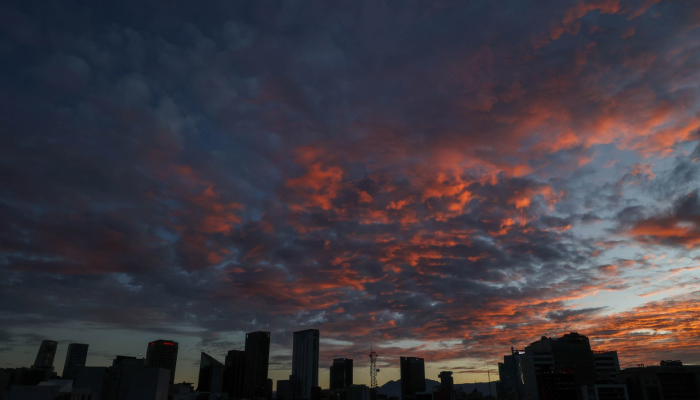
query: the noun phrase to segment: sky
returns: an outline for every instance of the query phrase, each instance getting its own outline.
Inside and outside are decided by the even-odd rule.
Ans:
[[[622,367],[668,359],[700,364],[700,5],[690,0],[507,1],[503,0],[419,1],[6,1],[0,8],[0,367],[30,366],[43,338],[60,342],[55,364],[60,374],[68,342],[90,343],[88,366],[110,365],[114,355],[144,355],[148,341],[162,338],[180,342],[176,381],[196,381],[200,351],[221,359],[229,349],[243,349],[245,332],[271,331],[270,377],[284,380],[291,372],[292,331],[313,328],[321,330],[320,385],[328,388],[328,367],[336,356],[355,359],[355,383],[369,383],[369,346],[379,352],[379,384],[398,378],[398,356],[425,357],[427,378],[435,379],[441,370],[453,370],[456,383],[483,381],[512,346],[521,349],[542,337],[577,331],[590,337],[594,350],[617,350]]]

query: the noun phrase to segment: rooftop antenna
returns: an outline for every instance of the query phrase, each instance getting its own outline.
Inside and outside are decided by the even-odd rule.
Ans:
[[[376,361],[378,357],[378,354],[374,351],[372,347],[371,346],[371,351],[369,355],[370,359],[370,389],[376,389],[377,387],[377,372],[379,372],[379,368],[378,370],[376,366]]]

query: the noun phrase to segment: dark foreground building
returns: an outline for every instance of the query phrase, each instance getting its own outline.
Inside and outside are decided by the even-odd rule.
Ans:
[[[681,361],[661,361],[659,366],[642,366],[624,369],[618,373],[617,378],[619,382],[627,385],[630,400],[695,400],[700,399],[700,365],[684,366]]]
[[[267,398],[268,386],[268,371],[270,340],[270,333],[259,331],[246,334],[245,349],[245,363],[243,388],[244,392],[244,397],[248,399],[260,399]]]
[[[425,392],[426,388],[425,376],[424,359],[415,357],[400,357],[401,396],[401,400],[411,400],[416,399],[418,392]]]
[[[319,347],[320,335],[318,329],[309,329],[292,333],[293,335],[292,375],[296,376],[299,380],[301,384],[301,394],[303,400],[311,400],[311,391],[313,387],[318,387],[319,353]]]
[[[620,369],[616,351],[592,351],[588,337],[573,331],[558,338],[543,337],[525,348],[524,354],[519,359],[515,353],[510,360],[511,366],[506,369],[504,358],[503,369],[511,387],[514,383],[516,389],[510,398],[520,398],[517,388],[519,376],[518,367],[519,361],[524,385],[525,400],[551,400],[564,399],[579,400],[600,399],[603,394],[612,399],[625,399],[627,390],[614,379]],[[516,374],[516,380],[511,379],[512,374]],[[500,385],[505,386],[506,381]]]
[[[222,391],[228,394],[229,398],[235,399],[243,397],[245,360],[245,351],[237,350],[230,350],[225,359],[224,375],[223,378]]]
[[[34,362],[32,369],[47,369],[53,370],[54,365],[54,360],[57,348],[57,342],[49,340],[43,340]]]

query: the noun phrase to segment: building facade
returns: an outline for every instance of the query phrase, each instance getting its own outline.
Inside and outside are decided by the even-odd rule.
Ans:
[[[269,358],[270,340],[270,333],[259,331],[246,334],[245,351],[244,390],[244,397],[250,399],[259,399],[267,397],[267,386]]]
[[[597,370],[593,352],[588,338],[575,332],[571,332],[559,338],[543,337],[525,348],[523,375],[525,384],[526,398],[530,400],[540,400],[560,396],[568,396],[573,400],[582,400],[581,387],[595,385],[597,377]]]
[[[425,392],[426,388],[425,375],[424,359],[415,357],[400,357],[401,396],[401,400],[411,400],[416,399],[418,392]]]
[[[50,340],[43,340],[41,344],[33,365],[32,364],[32,369],[47,369],[53,370],[54,365],[54,361],[57,348],[57,342]]]
[[[88,351],[88,344],[73,343],[69,344],[65,361],[63,371],[62,378],[67,379],[73,379],[75,375],[75,372],[78,368],[85,367]]]
[[[620,370],[618,355],[616,351],[593,351],[594,362],[598,381],[602,381],[614,383]]]
[[[318,330],[314,329],[310,329],[301,331],[294,332],[293,337],[292,374],[299,379],[301,386],[301,395],[302,399],[307,400],[311,399],[311,389],[318,386],[319,354],[319,345],[320,335]]]
[[[176,370],[178,350],[178,343],[171,340],[160,340],[150,342],[148,346],[146,355],[145,366],[152,367],[157,367],[167,369],[170,371],[169,383],[172,385],[174,382],[174,378]]]
[[[300,381],[293,376],[290,376],[288,380],[277,380],[277,391],[276,395],[277,400],[297,400],[301,399],[301,388]]]
[[[157,367],[145,367],[144,359],[126,356],[117,356],[110,367],[81,367],[76,370],[73,382],[73,387],[91,394],[90,400],[168,400],[170,370]]]
[[[200,367],[198,381],[198,386],[197,390],[200,392],[217,393],[221,393],[222,391],[224,370],[224,364],[215,359],[202,351],[200,358]]]
[[[504,362],[498,364],[499,378],[498,388],[499,398],[521,400],[525,398],[525,388],[523,372],[523,359],[525,352],[511,348],[511,354],[504,356]]]
[[[230,350],[225,359],[225,363],[222,387],[222,391],[228,394],[231,399],[243,398],[244,377],[245,361],[245,351],[237,350]]]
[[[353,384],[353,360],[348,358],[337,358],[333,360],[333,364],[330,368],[330,376],[329,385],[331,390],[338,390],[343,389]]]

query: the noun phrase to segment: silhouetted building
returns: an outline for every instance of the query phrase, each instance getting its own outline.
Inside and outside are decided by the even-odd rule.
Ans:
[[[291,400],[292,398],[293,397],[289,395],[290,389],[290,382],[287,380],[279,380],[278,378],[277,382],[276,391],[276,399],[279,400]]]
[[[3,385],[8,385],[4,388],[6,389],[11,385],[31,386],[35,386],[44,381],[47,381],[51,379],[53,374],[52,369],[34,369],[21,367],[23,368],[12,368],[2,369],[2,374],[0,374],[0,394],[2,393]]]
[[[101,395],[101,400],[167,400],[170,385],[169,381],[171,374],[169,369],[153,366],[145,366],[145,360],[141,358],[137,358],[128,356],[117,356],[113,361],[112,366],[108,368]],[[79,369],[78,374],[82,373]]]
[[[10,385],[13,381],[14,369],[4,368],[0,368],[0,400],[2,400],[5,392],[9,389]]]
[[[13,385],[5,394],[3,400],[52,400],[59,399],[82,400],[90,400],[90,393],[86,390],[73,388],[73,384],[72,380],[62,379],[54,379],[42,382],[34,386],[27,386]]]
[[[273,380],[270,378],[268,378],[266,384],[266,399],[268,400],[272,400],[273,394]]]
[[[311,387],[318,387],[319,351],[319,340],[320,338],[319,331],[315,329],[309,329],[301,331],[294,332],[293,337],[292,375],[296,376],[301,382],[301,393],[302,399],[307,400],[311,399]]]
[[[511,347],[511,354],[504,356],[504,362],[498,364],[499,376],[499,380],[497,387],[499,399],[516,400],[523,400],[525,397],[525,390],[522,363],[524,352]]]
[[[450,371],[442,371],[438,376],[440,380],[440,388],[443,390],[452,391],[454,388],[454,381],[452,375],[453,373]]]
[[[454,383],[451,371],[443,371],[437,376],[440,380],[440,386],[433,388],[432,400],[454,400],[455,396]]]
[[[329,385],[331,390],[336,390],[343,389],[353,384],[353,360],[346,358],[337,358],[333,360],[333,364],[330,368],[330,378]]]
[[[244,389],[244,397],[258,399],[267,397],[267,387],[270,339],[270,332],[258,332],[246,333],[245,352]]]
[[[348,386],[343,390],[344,394],[344,400],[370,400],[370,390],[368,386],[364,385],[357,385],[353,384]]]
[[[415,357],[400,357],[401,398],[403,400],[407,400],[416,399],[419,392],[425,392],[426,388],[425,376],[424,359]]]
[[[173,384],[176,369],[178,350],[178,343],[170,340],[158,340],[150,343],[149,344],[146,355],[145,366],[152,367],[156,367],[168,369],[170,372],[169,384]]]
[[[700,399],[700,365],[685,366],[679,361],[662,361],[659,366],[637,367],[623,369],[617,376],[618,382],[626,384],[629,394],[629,398],[633,400],[681,400]]]
[[[107,372],[107,377],[102,393],[102,400],[127,400],[127,396],[131,382],[132,375],[134,375],[138,369],[144,368],[144,359],[128,356],[122,356],[118,355],[113,361]]]
[[[225,364],[223,376],[222,391],[228,394],[230,398],[237,399],[243,397],[244,374],[245,364],[245,351],[237,350],[230,350],[225,359]]]
[[[289,380],[281,380],[277,381],[277,397],[278,399],[282,398],[286,400],[301,400],[301,381],[297,377],[293,375],[289,375]],[[280,390],[280,383],[282,387]]]
[[[169,381],[171,377],[170,371],[164,368],[152,367],[145,367],[137,370],[131,376],[126,397],[127,400],[167,400],[169,391]]]
[[[32,369],[36,369],[53,370],[55,354],[57,349],[57,342],[49,340],[43,340],[41,344],[33,365],[32,364]]]
[[[88,344],[72,343],[69,344],[64,365],[62,377],[64,379],[73,379],[77,369],[85,366],[88,352]]]
[[[224,364],[223,364],[202,351],[200,361],[200,367],[197,391],[201,392],[218,393],[222,392],[222,385],[224,369]]]
[[[301,384],[299,380],[294,376],[290,376],[288,380],[277,380],[277,387],[276,398],[279,400],[299,400],[301,397]]]
[[[543,336],[540,341],[535,342],[525,348],[525,355],[523,361],[523,373],[527,400],[547,400],[561,395],[568,396],[572,399],[582,399],[581,387],[596,384],[597,372],[593,354],[588,337],[572,332],[555,339]]]
[[[91,396],[92,394],[91,400],[101,400],[103,391],[106,386],[107,380],[109,376],[109,367],[81,367],[74,370],[73,387],[90,390]]]

